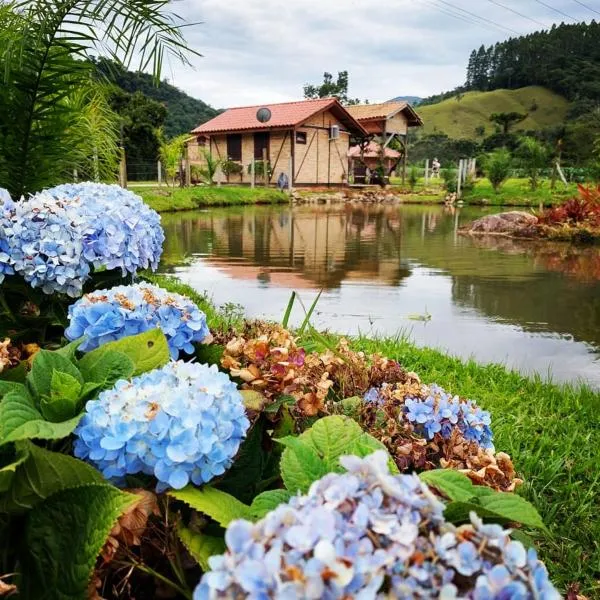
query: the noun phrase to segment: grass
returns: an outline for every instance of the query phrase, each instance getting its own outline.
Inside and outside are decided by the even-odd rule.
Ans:
[[[186,210],[191,210],[207,206],[234,206],[254,204],[272,204],[289,202],[289,196],[277,190],[270,188],[260,188],[219,186],[208,186],[204,187],[180,188],[169,188],[165,187],[149,189],[140,188],[135,190],[150,207],[160,212],[172,212]]]
[[[542,87],[531,86],[515,90],[496,90],[488,92],[467,92],[459,99],[454,97],[433,105],[422,106],[417,109],[424,121],[423,134],[443,133],[454,139],[466,139],[477,140],[494,133],[495,127],[489,120],[490,114],[501,112],[516,112],[529,115],[525,120],[515,125],[511,131],[519,131],[538,130],[563,123],[569,103],[566,99]],[[484,127],[485,131],[483,136],[476,134],[477,127]]]
[[[480,365],[474,360],[461,360],[432,349],[420,348],[402,338],[388,338],[374,339],[362,337],[353,340],[354,347],[369,353],[378,353],[400,361],[408,370],[417,372],[425,382],[436,382],[451,391],[477,400],[480,405],[492,413],[496,448],[511,455],[518,471],[526,481],[519,491],[536,505],[551,532],[551,537],[537,540],[537,546],[550,571],[553,581],[563,592],[574,582],[581,584],[581,592],[592,598],[600,597],[600,471],[598,464],[600,441],[600,393],[584,386],[547,384],[538,377],[527,378],[500,365]],[[212,330],[221,329],[240,323],[240,315],[229,307],[225,313],[217,311],[209,300],[175,279],[162,276],[151,276],[155,283],[191,297],[205,310]]]

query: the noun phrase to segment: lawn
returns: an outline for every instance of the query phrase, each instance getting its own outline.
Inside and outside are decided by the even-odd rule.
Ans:
[[[600,520],[597,515],[600,505],[600,470],[598,466],[598,449],[600,445],[600,394],[584,386],[547,384],[538,378],[526,378],[499,365],[480,366],[475,360],[463,361],[432,349],[420,348],[403,339],[380,339],[358,338],[352,341],[356,348],[369,353],[377,352],[400,361],[407,369],[417,372],[425,382],[436,382],[448,390],[473,399],[492,413],[496,448],[511,455],[518,471],[525,481],[519,491],[537,506],[551,532],[551,537],[537,539],[537,545],[555,583],[564,591],[574,582],[581,584],[581,592],[592,598],[600,598]],[[227,328],[236,322],[236,317],[219,313],[210,302],[188,286],[170,278],[151,276],[152,280],[162,286],[190,296],[206,311],[211,329]]]
[[[149,206],[159,212],[167,212],[196,209],[208,206],[233,206],[253,204],[272,204],[289,202],[289,196],[275,189],[269,188],[261,188],[218,186],[208,186],[185,188],[169,188],[165,186],[161,188],[140,188],[132,190],[140,195]]]

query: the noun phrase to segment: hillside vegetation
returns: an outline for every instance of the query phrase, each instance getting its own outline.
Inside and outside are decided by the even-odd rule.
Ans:
[[[526,119],[514,126],[512,132],[538,130],[561,124],[564,120],[570,103],[561,96],[543,87],[530,86],[515,90],[502,89],[486,92],[472,91],[457,95],[438,103],[419,107],[418,111],[424,121],[423,134],[443,133],[454,139],[464,139],[479,140],[494,133],[496,126],[489,120],[491,113],[508,112],[515,112],[528,115]]]

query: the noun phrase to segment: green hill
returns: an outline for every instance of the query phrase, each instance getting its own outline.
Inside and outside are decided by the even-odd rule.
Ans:
[[[492,113],[507,112],[516,112],[529,115],[526,119],[510,128],[512,132],[544,129],[563,122],[570,103],[561,96],[542,87],[530,86],[514,90],[500,89],[488,92],[473,91],[457,95],[438,103],[419,107],[418,112],[424,121],[423,134],[443,133],[454,139],[466,139],[479,140],[494,133],[495,125],[488,119]],[[485,128],[484,135],[478,128]]]

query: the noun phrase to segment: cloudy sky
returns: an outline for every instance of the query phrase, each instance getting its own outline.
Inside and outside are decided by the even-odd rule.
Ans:
[[[373,101],[384,101],[399,95],[425,96],[450,89],[464,81],[465,67],[470,51],[483,43],[488,45],[517,34],[525,34],[561,21],[570,22],[600,18],[600,0],[439,0],[174,0],[174,11],[189,23],[202,22],[185,30],[187,40],[203,57],[192,57],[193,69],[172,63],[164,74],[170,81],[190,94],[218,107],[293,100],[302,98],[302,84],[320,82],[324,71],[348,70],[350,75],[350,96]]]

